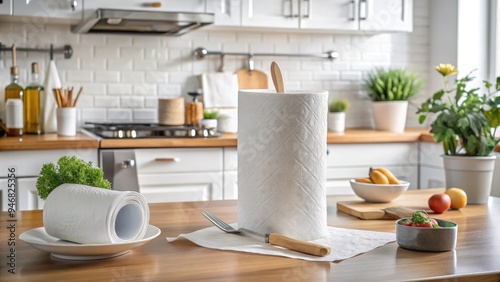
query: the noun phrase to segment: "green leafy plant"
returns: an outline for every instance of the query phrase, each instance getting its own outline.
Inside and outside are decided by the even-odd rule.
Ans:
[[[402,101],[409,100],[417,95],[422,86],[422,82],[417,73],[410,71],[405,68],[398,68],[386,70],[382,68],[376,68],[374,72],[369,73],[367,78],[362,85],[367,92],[369,98],[373,101]]]
[[[211,111],[205,110],[203,113],[204,120],[205,119],[217,119],[218,115],[219,115],[218,111]]]
[[[65,183],[81,184],[91,186],[108,189],[111,189],[111,183],[107,180],[103,178],[103,171],[99,168],[93,167],[91,162],[86,162],[74,156],[70,157],[64,156],[58,160],[57,165],[53,163],[48,163],[43,165],[40,172],[40,176],[37,181],[36,184],[38,194],[42,199],[46,199],[51,192],[57,187]]]
[[[444,88],[433,94],[433,96],[424,102],[418,110],[416,114],[421,114],[418,121],[422,124],[426,119],[428,113],[438,114],[431,126],[431,131],[434,135],[435,140],[443,143],[444,151],[446,155],[454,155],[463,154],[471,156],[486,156],[491,154],[498,143],[499,139],[495,137],[496,129],[500,124],[500,98],[497,94],[500,88],[500,76],[497,80],[494,90],[490,89],[493,85],[487,81],[483,81],[484,85],[487,90],[486,94],[479,95],[479,88],[470,88],[466,85],[473,80],[472,72],[460,79],[456,79],[454,88],[450,88],[448,84],[448,76],[459,73],[455,67],[449,64],[441,64],[435,68],[443,77]]]
[[[350,106],[350,104],[348,100],[344,99],[334,99],[336,100],[332,100],[329,105],[329,112],[345,112]]]

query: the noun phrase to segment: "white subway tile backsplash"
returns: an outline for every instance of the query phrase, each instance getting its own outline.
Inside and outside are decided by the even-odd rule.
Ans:
[[[107,85],[103,83],[85,83],[85,85],[83,87],[82,93],[80,99],[86,95],[104,95],[107,93],[106,88]]]
[[[158,87],[158,96],[163,97],[176,97],[181,96],[181,85],[179,84],[160,84]]]
[[[161,47],[162,43],[161,37],[157,36],[136,36],[138,37],[133,37],[133,46],[135,47],[139,47],[141,48],[145,46],[152,47]]]
[[[91,34],[81,34],[80,37],[80,42],[82,45],[91,46],[104,46],[106,43],[106,39],[105,35]]]
[[[358,71],[342,71],[341,70],[340,75],[341,80],[360,81],[362,80],[362,72]]]
[[[120,81],[126,83],[137,83],[141,84],[145,82],[145,74],[144,72],[134,71],[120,71]]]
[[[152,108],[157,109],[158,105],[158,97],[146,97],[145,100],[145,108]]]
[[[129,71],[133,70],[133,63],[132,59],[124,58],[120,58],[116,59],[108,59],[107,62],[107,70],[122,71]]]
[[[118,71],[96,71],[95,74],[95,82],[111,83],[118,82],[119,82],[120,78],[120,72]]]
[[[109,46],[96,46],[94,49],[94,57],[100,59],[106,59],[115,58],[119,58],[119,49],[115,47]]]
[[[66,72],[67,76],[66,78],[66,82],[70,83],[79,82],[92,82],[93,76],[93,71],[87,70],[69,70],[67,71]]]
[[[105,70],[106,66],[106,61],[102,59],[90,59],[88,58],[81,61],[81,67],[82,69],[99,70]],[[61,64],[65,64],[65,61],[69,62],[73,61],[73,59],[71,60],[58,60],[58,66],[60,70],[61,68]],[[65,68],[68,69],[68,67]]]
[[[119,108],[120,104],[120,99],[119,97],[103,96],[95,96],[94,99],[94,107],[97,108]]]
[[[134,59],[133,62],[133,69],[136,71],[154,71],[158,69],[158,61],[154,60],[138,59]]]
[[[133,112],[133,119],[139,121],[157,121],[158,119],[157,109],[134,109]]]
[[[335,80],[339,80],[340,78],[340,73],[335,71],[315,71],[313,72],[314,76],[314,80],[317,81],[321,81],[328,80],[326,81]]]
[[[107,120],[106,109],[102,108],[82,108],[80,109],[81,117],[81,121],[88,121],[101,122]]]
[[[124,122],[131,121],[133,120],[132,111],[131,109],[109,109],[107,113],[108,119],[109,121]]]
[[[73,57],[82,59],[83,60],[89,58],[94,58],[94,48],[90,46],[86,46],[72,45],[73,53]]]
[[[133,87],[132,94],[135,95],[152,96],[156,96],[157,94],[157,88],[155,85],[149,84],[142,84],[140,85],[134,85]]]
[[[131,95],[132,93],[132,86],[131,84],[123,83],[111,83],[109,84],[108,85],[108,95],[120,95],[118,96],[125,95]]]
[[[120,48],[120,54],[122,58],[135,59],[140,59],[144,58],[144,52],[143,48],[135,47],[124,47]],[[116,48],[115,48],[116,50],[118,49]]]
[[[142,108],[144,105],[144,97],[138,96],[132,96],[128,97],[121,97],[121,107],[124,108]]]
[[[128,36],[118,35],[108,35],[106,38],[106,44],[107,46],[124,47],[128,47],[132,46],[132,37]]]
[[[165,83],[169,81],[169,73],[164,71],[146,71],[145,74],[145,81],[146,83],[157,84]]]

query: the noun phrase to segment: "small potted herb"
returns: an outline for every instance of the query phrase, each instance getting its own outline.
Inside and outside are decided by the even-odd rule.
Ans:
[[[200,122],[200,125],[208,129],[212,129],[215,131],[217,131],[217,119],[219,115],[218,111],[205,110],[203,113],[203,118]]]
[[[219,114],[217,120],[217,129],[219,132],[232,133],[236,133],[237,131],[238,126],[237,119],[229,115],[223,114]]]
[[[345,112],[350,106],[349,100],[344,99],[336,99],[331,101],[329,105],[328,122],[328,129],[336,133],[343,133],[345,130]]]
[[[415,97],[421,88],[422,82],[417,73],[411,71],[405,68],[398,68],[388,69],[378,68],[373,72],[368,74],[367,78],[364,82],[363,86],[367,93],[369,98],[372,102],[373,116],[376,129],[401,133],[404,132],[407,115],[408,101]]]

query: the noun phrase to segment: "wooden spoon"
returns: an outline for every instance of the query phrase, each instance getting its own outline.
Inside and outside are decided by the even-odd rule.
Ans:
[[[278,64],[274,61],[271,64],[271,73],[273,82],[277,93],[285,93],[284,86],[283,78],[281,70]]]

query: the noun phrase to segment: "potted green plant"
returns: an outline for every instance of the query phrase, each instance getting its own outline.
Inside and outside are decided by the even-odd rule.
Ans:
[[[200,125],[208,129],[212,129],[215,131],[217,131],[217,119],[219,114],[218,111],[208,110],[204,110],[203,114],[203,118],[200,122]]]
[[[343,133],[345,130],[345,117],[346,111],[350,106],[349,100],[344,99],[333,99],[329,104],[328,122],[327,123],[329,130],[338,133]]]
[[[417,73],[405,68],[392,68],[386,69],[380,68],[376,68],[373,72],[369,73],[362,86],[367,92],[369,99],[372,100],[372,106],[375,128],[379,130],[386,130],[400,133],[404,132],[407,114],[408,102],[417,95],[422,85],[422,81]]]
[[[495,161],[495,157],[492,153],[499,140],[495,135],[496,129],[500,124],[500,96],[497,95],[500,88],[500,77],[498,78],[494,90],[492,82],[484,81],[484,85],[487,90],[487,94],[480,94],[480,89],[468,87],[468,83],[474,80],[472,72],[465,76],[455,80],[455,84],[451,88],[448,82],[448,77],[459,73],[453,65],[447,64],[441,64],[435,68],[443,77],[444,87],[423,103],[417,111],[420,115],[419,122],[423,123],[429,113],[437,114],[431,125],[431,132],[437,142],[442,142],[444,151],[443,157],[445,170],[446,187],[461,187],[467,194],[469,203],[476,204],[486,203],[490,194]]]

